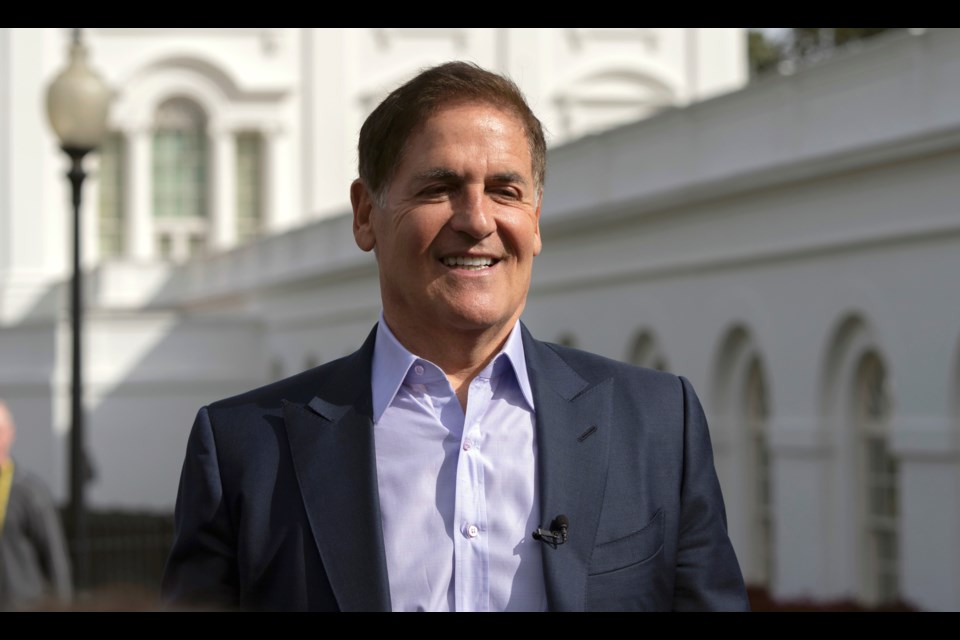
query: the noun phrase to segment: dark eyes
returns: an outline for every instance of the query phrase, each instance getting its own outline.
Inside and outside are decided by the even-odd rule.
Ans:
[[[457,186],[449,184],[429,185],[420,191],[420,195],[424,197],[437,197],[450,195],[457,190]],[[512,186],[494,186],[486,188],[489,194],[504,198],[515,199],[520,199],[521,195],[517,188]]]
[[[493,193],[505,197],[513,199],[518,199],[520,195],[516,188],[512,187],[500,187],[489,189]]]
[[[428,196],[434,196],[446,194],[452,190],[452,186],[444,184],[439,185],[435,185],[429,186],[425,188],[421,191],[421,195]]]

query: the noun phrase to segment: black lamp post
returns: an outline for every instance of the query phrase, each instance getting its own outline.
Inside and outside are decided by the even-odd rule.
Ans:
[[[106,123],[111,93],[106,84],[87,64],[87,51],[81,40],[81,29],[74,29],[69,54],[69,66],[59,74],[47,90],[47,106],[50,123],[61,143],[61,147],[71,160],[71,170],[67,173],[72,189],[73,219],[73,270],[71,290],[72,353],[71,411],[69,495],[69,522],[74,544],[74,555],[76,563],[74,580],[78,586],[85,586],[89,575],[89,553],[86,536],[84,510],[84,485],[87,479],[84,443],[83,397],[81,348],[82,342],[82,311],[81,233],[80,216],[82,184],[86,176],[83,166],[84,157],[99,146],[106,132]]]

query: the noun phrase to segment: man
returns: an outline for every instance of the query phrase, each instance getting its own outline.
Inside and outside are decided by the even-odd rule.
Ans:
[[[686,380],[534,340],[519,321],[529,288],[533,261],[542,248],[539,230],[546,152],[541,126],[513,82],[468,63],[454,62],[426,70],[388,96],[367,119],[359,135],[359,178],[351,187],[355,240],[362,250],[375,252],[380,274],[382,318],[357,353],[293,377],[201,409],[189,440],[176,511],[177,530],[162,589],[173,603],[212,602],[224,607],[306,610],[666,610],[747,609],[743,580],[728,537],[704,416]]]
[[[70,566],[58,513],[50,492],[39,477],[16,465],[10,454],[16,431],[12,415],[4,402],[0,400],[0,610],[27,609],[67,602],[71,596]]]

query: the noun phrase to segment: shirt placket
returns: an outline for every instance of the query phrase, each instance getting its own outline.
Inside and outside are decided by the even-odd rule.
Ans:
[[[484,471],[482,455],[482,420],[492,398],[491,380],[477,376],[470,384],[467,407],[458,458],[455,522],[459,525],[455,537],[456,597],[457,611],[487,611],[489,607],[489,552],[488,525],[484,486]]]

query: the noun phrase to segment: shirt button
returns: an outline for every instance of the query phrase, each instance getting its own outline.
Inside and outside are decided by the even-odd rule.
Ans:
[[[476,538],[479,534],[479,528],[475,525],[470,525],[467,529],[467,534],[469,538]]]
[[[418,364],[414,368],[415,373],[418,375],[422,375],[424,372],[424,368],[423,366]]]

